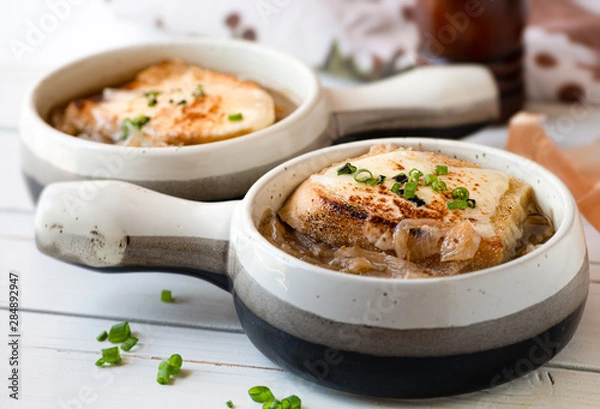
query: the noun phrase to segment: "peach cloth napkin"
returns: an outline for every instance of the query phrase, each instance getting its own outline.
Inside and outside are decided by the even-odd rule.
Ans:
[[[600,145],[598,141],[589,146],[578,148],[575,154],[587,151],[582,158],[578,158],[574,161],[564,154],[548,136],[541,124],[542,117],[538,115],[522,112],[512,118],[509,125],[509,135],[506,148],[510,151],[531,159],[550,170],[561,179],[570,190],[576,201],[580,211],[593,226],[600,232],[600,185],[598,178],[600,164],[596,158],[600,157]],[[587,166],[580,166],[577,170],[572,164],[578,162],[587,164]]]

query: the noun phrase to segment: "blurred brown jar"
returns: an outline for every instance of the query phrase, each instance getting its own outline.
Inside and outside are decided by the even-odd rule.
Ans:
[[[521,109],[525,101],[525,92],[523,72],[523,48],[522,37],[526,21],[526,0],[416,0],[416,16],[420,33],[419,60],[420,64],[441,64],[467,62],[473,62],[485,64],[492,70],[499,85],[502,106],[501,122],[505,122],[511,115]]]

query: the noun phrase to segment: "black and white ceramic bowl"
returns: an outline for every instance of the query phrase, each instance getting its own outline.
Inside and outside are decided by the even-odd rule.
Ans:
[[[113,179],[126,181],[179,197],[195,200],[222,200],[242,197],[256,180],[279,163],[303,153],[331,144],[345,136],[370,131],[402,130],[410,135],[425,132],[447,137],[461,136],[496,119],[499,111],[498,92],[491,73],[479,66],[426,67],[409,71],[390,79],[358,87],[337,90],[322,88],[315,72],[302,62],[287,54],[256,43],[238,40],[199,39],[121,48],[87,57],[49,73],[32,88],[24,102],[20,124],[22,168],[34,197],[50,182],[92,179]],[[127,81],[144,68],[161,60],[177,58],[212,69],[234,74],[281,92],[297,104],[296,110],[280,122],[261,130],[239,138],[193,146],[140,148],[105,144],[81,139],[60,132],[45,122],[51,110],[69,101]],[[90,192],[82,192],[78,197],[84,198]]]
[[[446,140],[401,138],[388,140],[401,146],[441,153],[477,163],[483,167],[501,170],[525,180],[532,186],[543,211],[551,217],[557,232],[548,242],[525,256],[498,266],[453,277],[403,280],[366,277],[335,272],[303,262],[272,246],[256,229],[266,209],[279,209],[289,195],[305,178],[331,164],[366,152],[375,141],[365,141],[336,146],[309,153],[278,166],[256,182],[242,201],[200,203],[177,199],[125,183],[111,181],[97,182],[98,196],[86,202],[73,202],[69,199],[87,182],[52,184],[42,193],[36,216],[36,239],[39,250],[56,258],[97,268],[119,270],[151,269],[197,275],[231,291],[242,326],[255,346],[278,365],[321,385],[353,393],[374,396],[416,398],[461,393],[504,383],[535,369],[556,355],[570,340],[581,318],[588,292],[589,270],[585,240],[577,207],[567,188],[550,172],[529,160],[495,148]]]

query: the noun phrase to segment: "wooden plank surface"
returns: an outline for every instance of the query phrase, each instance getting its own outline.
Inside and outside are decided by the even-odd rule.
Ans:
[[[258,384],[269,385],[278,397],[295,393],[303,399],[305,408],[396,408],[401,407],[446,408],[465,408],[520,407],[543,408],[553,407],[596,408],[600,397],[600,372],[573,370],[547,366],[521,379],[494,389],[455,397],[420,401],[399,401],[361,398],[339,393],[315,386],[276,368],[258,352],[242,334],[133,323],[132,329],[140,339],[140,344],[128,353],[124,353],[123,364],[113,368],[94,368],[94,362],[99,356],[99,350],[111,344],[96,342],[95,336],[112,325],[114,321],[23,312],[21,316],[22,328],[21,372],[23,377],[21,407],[14,404],[4,394],[0,394],[0,408],[45,408],[78,407],[76,402],[89,401],[91,408],[121,408],[134,406],[142,408],[179,407],[220,408],[229,399],[233,400],[238,408],[255,408],[259,407],[246,396],[247,389]],[[180,353],[184,358],[183,375],[168,386],[160,386],[155,381],[157,364],[172,353]],[[0,320],[5,323],[7,310],[0,310]]]

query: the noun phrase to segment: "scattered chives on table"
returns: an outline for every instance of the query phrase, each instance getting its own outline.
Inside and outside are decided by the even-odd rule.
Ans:
[[[167,303],[171,303],[174,301],[172,297],[172,294],[170,290],[162,290],[161,295],[161,301]]]

